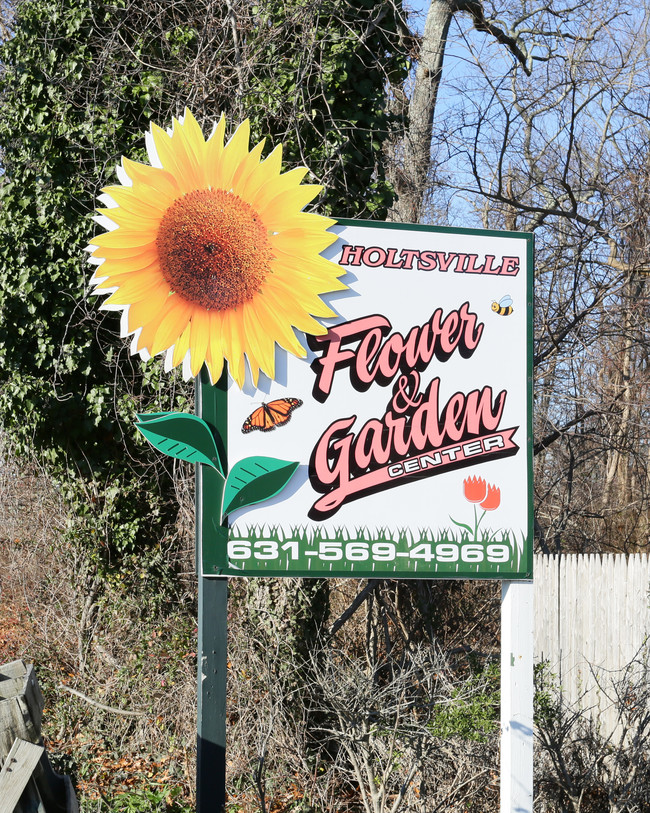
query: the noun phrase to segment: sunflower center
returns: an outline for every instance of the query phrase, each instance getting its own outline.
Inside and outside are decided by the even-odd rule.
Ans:
[[[164,214],[159,227],[156,242],[162,273],[171,289],[188,300],[209,309],[223,310],[236,307],[252,299],[269,272],[273,255],[266,231],[255,210],[238,196],[220,189],[200,189],[186,194],[171,205]]]

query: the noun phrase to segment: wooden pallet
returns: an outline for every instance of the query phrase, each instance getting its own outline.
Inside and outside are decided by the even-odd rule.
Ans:
[[[70,777],[57,775],[53,770],[41,740],[41,725],[43,706],[43,698],[32,666],[20,661],[15,661],[0,667],[0,782],[0,813],[78,813],[79,809]]]

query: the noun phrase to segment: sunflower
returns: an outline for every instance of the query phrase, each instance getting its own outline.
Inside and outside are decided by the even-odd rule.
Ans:
[[[131,351],[147,358],[166,352],[166,369],[182,364],[186,377],[196,376],[205,362],[212,381],[217,382],[227,361],[230,374],[241,388],[245,382],[247,358],[253,382],[257,387],[260,371],[274,379],[276,344],[300,358],[307,354],[294,329],[317,336],[328,330],[317,319],[336,315],[322,300],[321,295],[348,287],[338,279],[344,271],[319,255],[338,238],[326,230],[337,221],[302,211],[323,187],[301,183],[308,170],[302,167],[281,173],[281,144],[262,161],[263,141],[249,151],[250,125],[246,119],[224,145],[226,122],[222,116],[207,141],[193,116],[187,109],[168,132],[153,124],[146,138],[151,166],[123,158],[117,174],[122,185],[105,187],[101,199],[109,208],[98,209],[100,223],[108,230],[90,241],[91,262],[99,264],[91,281],[97,294],[111,293],[101,308],[123,310],[123,335],[133,335]]]

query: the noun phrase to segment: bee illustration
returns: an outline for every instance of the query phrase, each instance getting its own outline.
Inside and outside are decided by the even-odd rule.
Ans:
[[[501,316],[509,316],[513,311],[512,303],[513,303],[512,297],[508,295],[504,295],[498,303],[495,301],[492,302],[491,309],[496,313]]]

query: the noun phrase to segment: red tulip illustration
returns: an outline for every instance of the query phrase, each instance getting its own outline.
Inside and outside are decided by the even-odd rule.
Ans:
[[[467,500],[473,503],[480,503],[485,499],[487,492],[487,485],[485,479],[474,476],[463,480],[464,491],[464,495]]]
[[[474,528],[472,529],[469,525],[457,521],[451,518],[456,525],[465,529],[470,533],[474,533],[474,541],[478,542],[478,530],[486,512],[495,510],[499,507],[501,500],[500,488],[492,484],[486,482],[482,477],[473,476],[466,478],[463,482],[463,490],[465,498],[470,502],[474,504]],[[476,504],[479,504],[483,511],[480,517],[477,515]]]
[[[485,511],[492,511],[499,507],[501,497],[499,488],[488,483],[487,488],[487,493],[485,499],[480,504]]]

